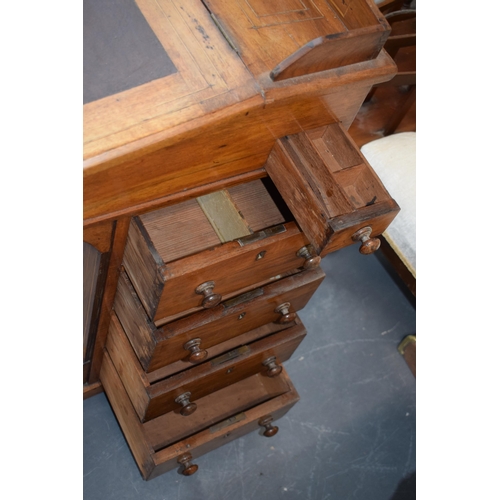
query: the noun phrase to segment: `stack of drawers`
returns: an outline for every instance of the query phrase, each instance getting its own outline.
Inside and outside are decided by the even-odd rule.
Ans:
[[[133,217],[131,222],[118,284],[101,373],[101,380],[144,479],[150,479],[177,466],[185,476],[197,472],[196,457],[257,428],[264,436],[272,437],[279,429],[273,424],[298,401],[299,397],[282,365],[291,356],[307,333],[296,312],[305,306],[325,276],[319,266],[322,255],[358,240],[363,254],[371,252],[375,244],[369,234],[382,232],[398,211],[397,207],[360,153],[348,141],[339,124],[278,140],[265,167],[270,176]]]

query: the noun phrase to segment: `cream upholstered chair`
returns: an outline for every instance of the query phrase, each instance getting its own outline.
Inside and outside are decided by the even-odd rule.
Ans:
[[[361,147],[361,151],[376,172],[391,195],[400,206],[401,210],[382,236],[386,243],[382,249],[392,250],[402,264],[401,271],[396,269],[404,280],[414,295],[416,295],[415,287],[416,279],[416,132],[403,132],[380,138],[368,143]],[[407,277],[401,275],[406,270]]]
[[[368,143],[361,147],[361,151],[380,178],[390,193],[402,209],[380,238],[382,243],[382,250],[416,298],[416,132],[402,132],[381,138]],[[416,376],[416,335],[409,335],[402,340],[398,347],[400,354],[404,357],[414,376]]]

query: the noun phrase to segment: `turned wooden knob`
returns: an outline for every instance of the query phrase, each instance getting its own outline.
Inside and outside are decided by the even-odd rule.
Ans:
[[[279,430],[280,429],[276,426],[271,425],[273,418],[272,416],[266,416],[262,418],[261,418],[258,423],[259,426],[265,427],[265,431],[263,433],[264,436],[269,437],[276,435]]]
[[[201,305],[205,308],[210,308],[214,307],[219,304],[222,298],[220,294],[214,293],[213,290],[215,286],[215,281],[208,281],[201,284],[195,289],[196,294],[205,295]]]
[[[274,377],[278,375],[282,372],[282,367],[276,363],[276,358],[277,357],[273,356],[269,358],[262,362],[263,365],[267,367],[266,375],[270,377]]]
[[[181,473],[186,476],[189,476],[195,473],[198,469],[198,465],[194,464],[191,463],[192,457],[191,453],[186,453],[178,458],[177,462],[181,465],[183,466]]]
[[[200,338],[196,338],[187,342],[183,347],[185,350],[190,351],[189,361],[193,363],[199,363],[207,357],[208,353],[205,349],[200,349],[201,340]]]
[[[358,231],[351,236],[354,241],[361,241],[361,246],[359,249],[359,253],[366,255],[370,254],[376,251],[380,246],[380,240],[377,238],[372,238],[370,237],[372,230],[369,226],[358,230]]]
[[[188,416],[195,412],[197,408],[196,403],[190,402],[189,397],[190,399],[191,394],[190,392],[186,392],[179,396],[175,399],[175,403],[182,405],[180,412],[182,416]]]
[[[298,250],[296,254],[298,257],[306,259],[303,267],[305,269],[314,269],[318,267],[321,261],[321,256],[316,255],[311,245],[307,245]]]
[[[278,306],[275,310],[275,312],[281,314],[281,315],[277,321],[278,323],[283,324],[294,321],[297,317],[296,313],[292,312],[289,311],[290,305],[289,301]]]

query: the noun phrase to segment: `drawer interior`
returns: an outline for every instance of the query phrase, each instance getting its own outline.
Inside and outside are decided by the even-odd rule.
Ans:
[[[140,216],[141,221],[158,253],[166,264],[181,258],[212,248],[228,241],[247,236],[262,230],[285,222],[283,215],[262,180],[257,180],[226,189],[154,211]]]
[[[159,450],[191,435],[217,425],[233,416],[235,416],[230,422],[238,421],[238,415],[250,408],[290,391],[290,387],[285,377],[281,376],[272,378],[257,374],[202,398],[197,401],[198,408],[196,412],[188,418],[182,416],[176,412],[170,412],[150,421],[144,423],[144,429],[148,440],[155,451]]]

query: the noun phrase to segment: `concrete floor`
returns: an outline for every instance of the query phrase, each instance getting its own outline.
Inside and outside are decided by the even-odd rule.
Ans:
[[[321,265],[327,277],[300,316],[309,333],[285,366],[302,399],[278,422],[280,430],[272,439],[265,438],[254,432],[196,460],[200,470],[192,477],[184,477],[174,470],[148,482],[143,481],[105,395],[100,394],[84,402],[84,500],[172,500],[176,499],[231,500],[283,498],[301,500],[398,500],[415,498],[415,440],[416,414],[415,379],[396,347],[406,335],[415,333],[415,307],[376,256],[360,256],[355,245],[324,257]]]

